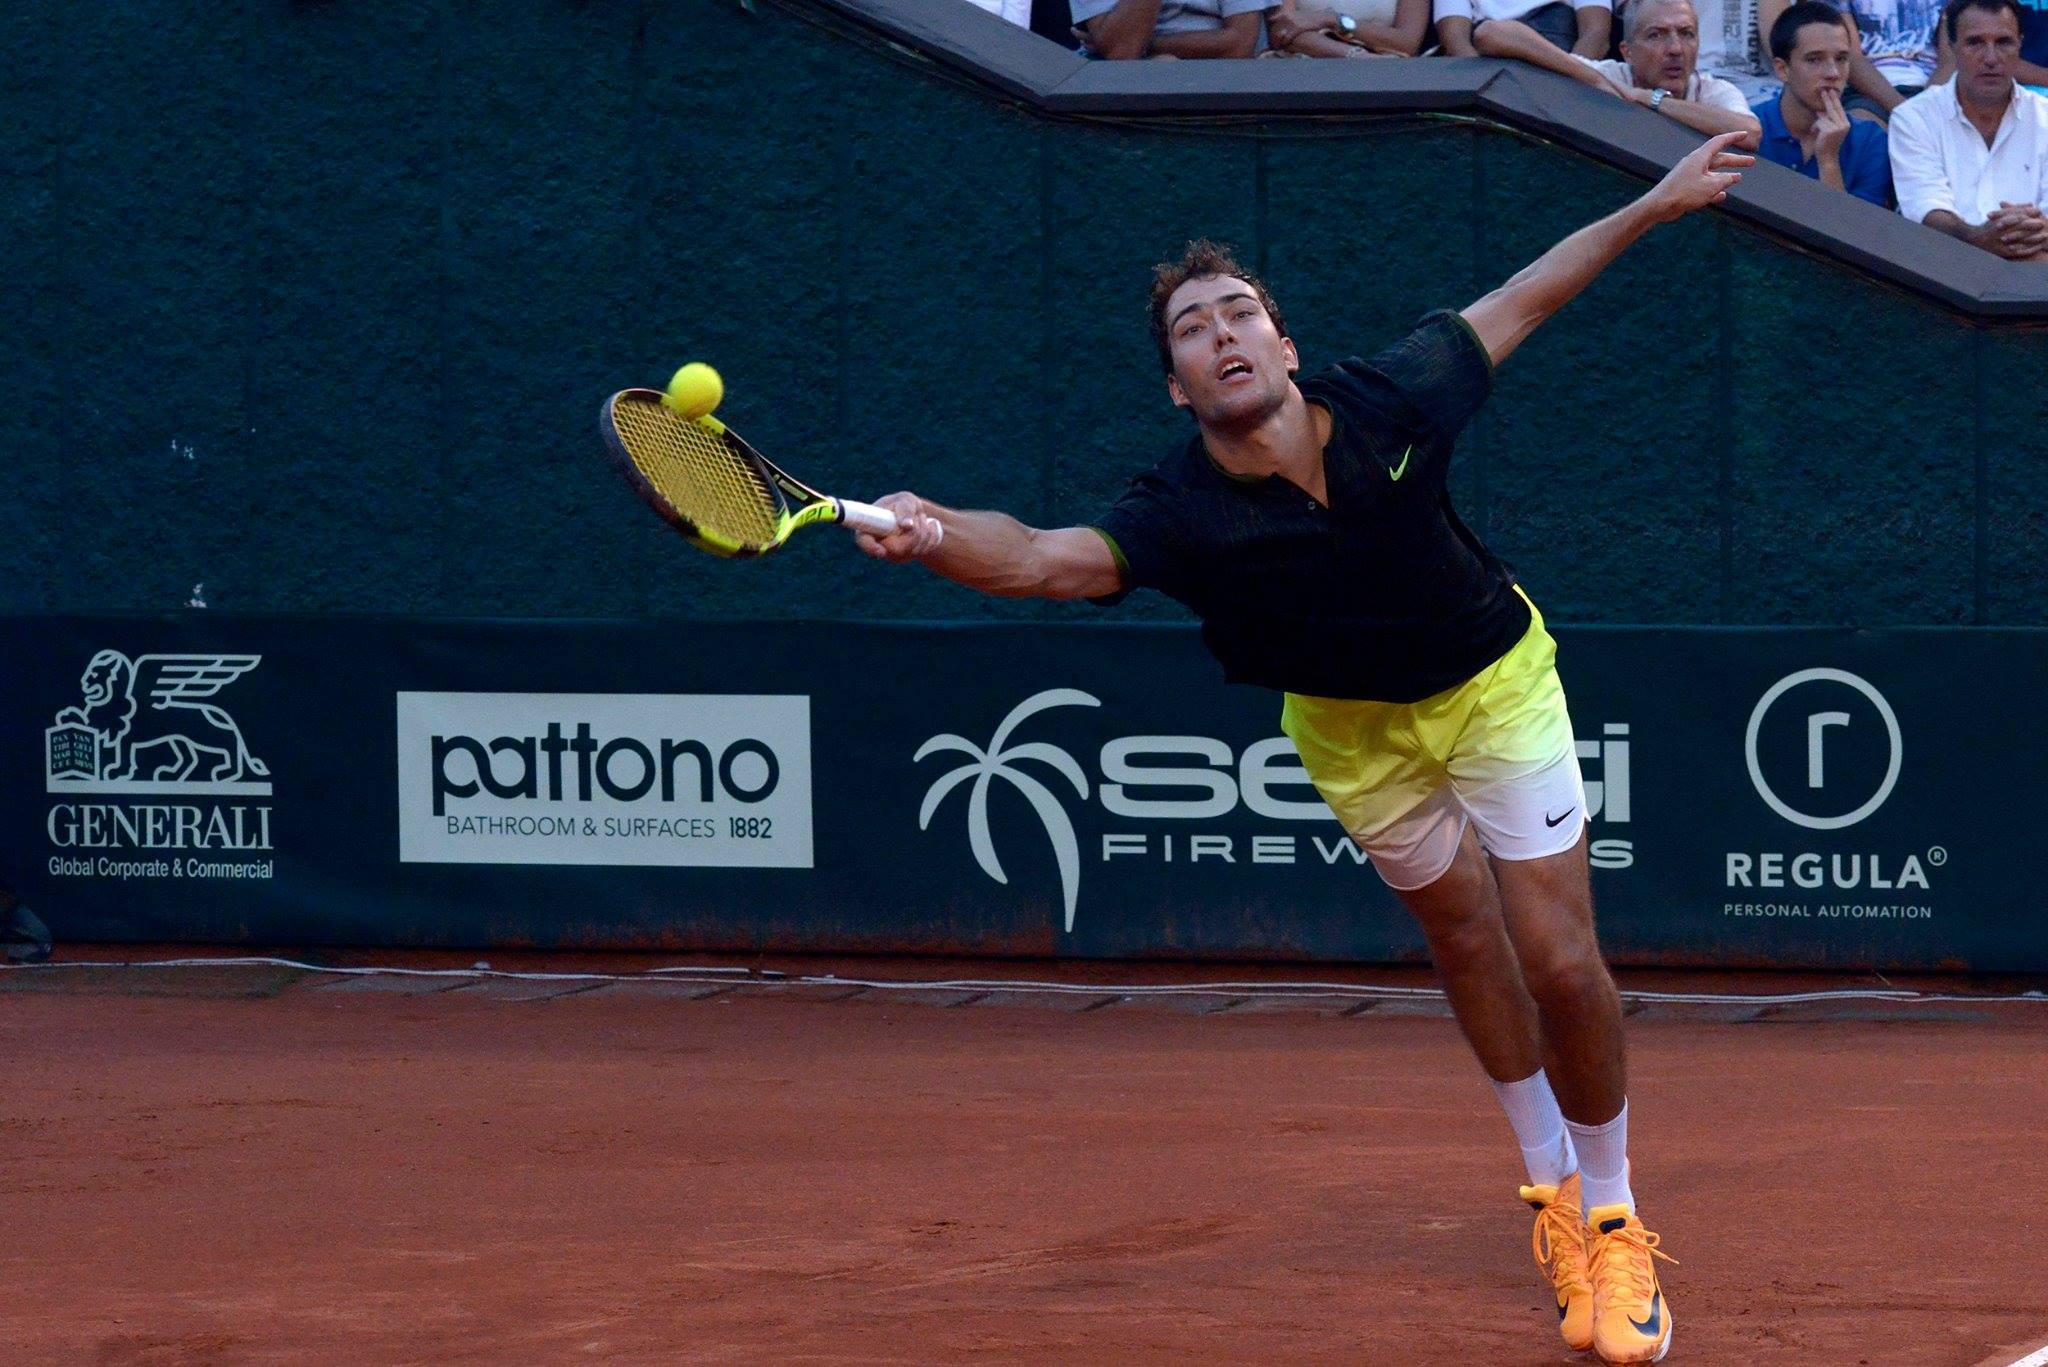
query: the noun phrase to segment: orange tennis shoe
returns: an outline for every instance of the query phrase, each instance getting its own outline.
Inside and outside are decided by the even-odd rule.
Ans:
[[[1551,1284],[1556,1302],[1561,1337],[1567,1346],[1580,1352],[1594,1346],[1593,1290],[1588,1271],[1587,1231],[1581,1215],[1579,1174],[1573,1173],[1560,1186],[1530,1185],[1519,1187],[1519,1197],[1538,1212],[1532,1235],[1532,1253]]]
[[[1619,1204],[1594,1208],[1588,1215],[1593,1312],[1593,1347],[1602,1361],[1614,1364],[1660,1361],[1670,1349],[1673,1319],[1659,1283],[1654,1261],[1677,1262],[1658,1250],[1659,1236],[1646,1230],[1639,1219]]]

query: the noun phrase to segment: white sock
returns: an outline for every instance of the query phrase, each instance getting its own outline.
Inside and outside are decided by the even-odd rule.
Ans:
[[[1635,1201],[1630,1187],[1627,1154],[1627,1128],[1628,1108],[1625,1100],[1623,1107],[1613,1119],[1600,1125],[1586,1125],[1566,1120],[1565,1125],[1574,1141],[1580,1160],[1580,1172],[1583,1186],[1582,1209],[1589,1214],[1597,1206],[1622,1204],[1632,1215],[1635,1211]]]
[[[1571,1138],[1545,1072],[1541,1069],[1529,1077],[1509,1084],[1489,1079],[1509,1120],[1523,1155],[1530,1185],[1560,1185],[1578,1166]]]

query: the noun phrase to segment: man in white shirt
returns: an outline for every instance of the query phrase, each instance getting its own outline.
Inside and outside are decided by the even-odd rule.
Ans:
[[[1753,150],[1760,140],[1761,126],[1738,87],[1722,78],[1698,72],[1699,32],[1692,0],[1632,0],[1625,9],[1621,61],[1595,60],[1559,51],[1526,26],[1512,20],[1489,21],[1474,33],[1476,49],[1481,55],[1519,59],[1569,77],[1648,108],[1704,134],[1741,133],[1738,145]]]
[[[1595,59],[1605,57],[1611,34],[1613,0],[1478,0],[1433,0],[1433,20],[1443,56],[1476,56],[1477,35],[1492,23],[1510,22],[1537,36],[1556,51],[1574,53]]]
[[[1893,112],[1889,130],[1891,165],[1901,214],[1911,219],[2009,259],[2048,261],[2048,220],[2041,207],[2048,198],[2048,99],[2015,83],[2020,47],[2021,17],[2015,0],[1951,0],[1941,20],[1957,62],[1954,78],[1907,100]]]

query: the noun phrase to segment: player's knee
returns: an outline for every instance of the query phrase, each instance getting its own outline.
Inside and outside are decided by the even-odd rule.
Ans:
[[[1561,943],[1545,945],[1523,957],[1523,974],[1531,995],[1543,1009],[1568,1013],[1588,1003],[1604,999],[1609,991],[1609,976],[1595,944]]]
[[[1499,951],[1505,943],[1505,932],[1498,913],[1484,905],[1470,905],[1453,909],[1442,909],[1420,921],[1434,961],[1441,967],[1468,963]]]

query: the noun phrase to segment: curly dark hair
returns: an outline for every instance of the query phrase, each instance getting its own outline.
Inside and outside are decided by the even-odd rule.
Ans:
[[[1188,241],[1178,259],[1161,262],[1154,266],[1149,303],[1151,330],[1165,374],[1172,375],[1171,341],[1165,311],[1172,294],[1189,280],[1226,276],[1245,281],[1271,319],[1280,337],[1289,336],[1281,311],[1263,282],[1236,262],[1229,244],[1220,244],[1205,238]]]

